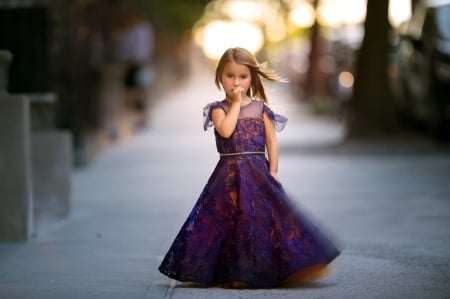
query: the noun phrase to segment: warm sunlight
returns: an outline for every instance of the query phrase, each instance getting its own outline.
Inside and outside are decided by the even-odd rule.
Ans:
[[[236,0],[234,1],[228,1],[224,3],[222,9],[225,14],[227,14],[230,18],[238,20],[255,21],[259,20],[265,16],[265,5],[252,0]]]
[[[412,9],[411,4],[411,0],[390,0],[389,3],[389,20],[391,24],[393,27],[397,27],[405,21],[409,20],[411,16]]]
[[[367,0],[321,0],[318,9],[317,14],[318,20],[322,25],[330,27],[337,27],[345,25],[353,25],[362,23],[365,19],[366,15],[366,8]]]
[[[257,52],[263,46],[264,38],[260,28],[254,24],[242,21],[212,21],[205,26],[203,31],[202,36],[198,37],[202,45],[207,56],[212,59],[216,59],[222,55],[227,48],[239,46],[247,49],[252,52]]]
[[[315,12],[313,6],[308,2],[300,2],[300,3],[296,5],[290,13],[290,19],[293,24],[298,27],[304,28],[308,28],[312,26],[314,24],[315,20]]]

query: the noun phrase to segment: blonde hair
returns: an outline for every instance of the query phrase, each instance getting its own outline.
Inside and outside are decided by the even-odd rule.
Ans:
[[[219,90],[221,89],[221,77],[225,67],[228,62],[233,62],[237,64],[244,65],[249,68],[251,76],[251,82],[249,90],[247,92],[247,96],[251,97],[255,97],[262,100],[268,104],[268,99],[265,92],[265,89],[262,82],[261,77],[273,82],[286,82],[286,80],[277,75],[273,70],[267,68],[267,63],[259,63],[253,54],[244,48],[234,47],[236,48],[230,48],[225,51],[218,63],[215,74],[215,83]]]

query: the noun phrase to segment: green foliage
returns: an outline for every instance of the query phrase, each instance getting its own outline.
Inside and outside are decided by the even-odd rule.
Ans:
[[[163,27],[168,34],[180,34],[191,28],[194,24],[202,15],[205,5],[210,1],[200,0],[134,0],[141,11],[144,15],[154,22],[155,25]]]

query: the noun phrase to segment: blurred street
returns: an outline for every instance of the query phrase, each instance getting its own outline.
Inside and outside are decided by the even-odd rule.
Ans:
[[[331,275],[320,282],[300,288],[257,290],[229,290],[218,288],[196,288],[177,283],[160,274],[157,267],[204,186],[218,159],[212,130],[204,132],[202,128],[202,107],[209,102],[222,99],[222,93],[215,89],[212,72],[198,65],[192,72],[196,75],[167,94],[153,107],[148,130],[140,132],[128,141],[109,148],[87,167],[78,169],[73,173],[73,203],[70,217],[58,222],[38,223],[34,239],[22,244],[0,243],[0,299],[60,299],[83,298],[87,299],[210,298],[450,298],[450,151],[418,137],[390,140],[358,141],[341,144],[344,129],[337,121],[311,116],[305,107],[291,98],[283,87],[269,89],[275,111],[290,118],[286,129],[278,135],[280,144],[280,177],[286,190],[298,204],[332,232],[345,247],[343,253],[335,262]]]

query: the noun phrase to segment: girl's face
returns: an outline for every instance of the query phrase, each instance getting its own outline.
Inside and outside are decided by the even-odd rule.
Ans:
[[[237,87],[240,87],[244,89],[243,94],[247,94],[249,88],[251,83],[251,75],[250,70],[247,66],[233,62],[228,62],[225,66],[223,71],[221,75],[221,82],[224,89],[227,94],[231,94],[231,90]]]

